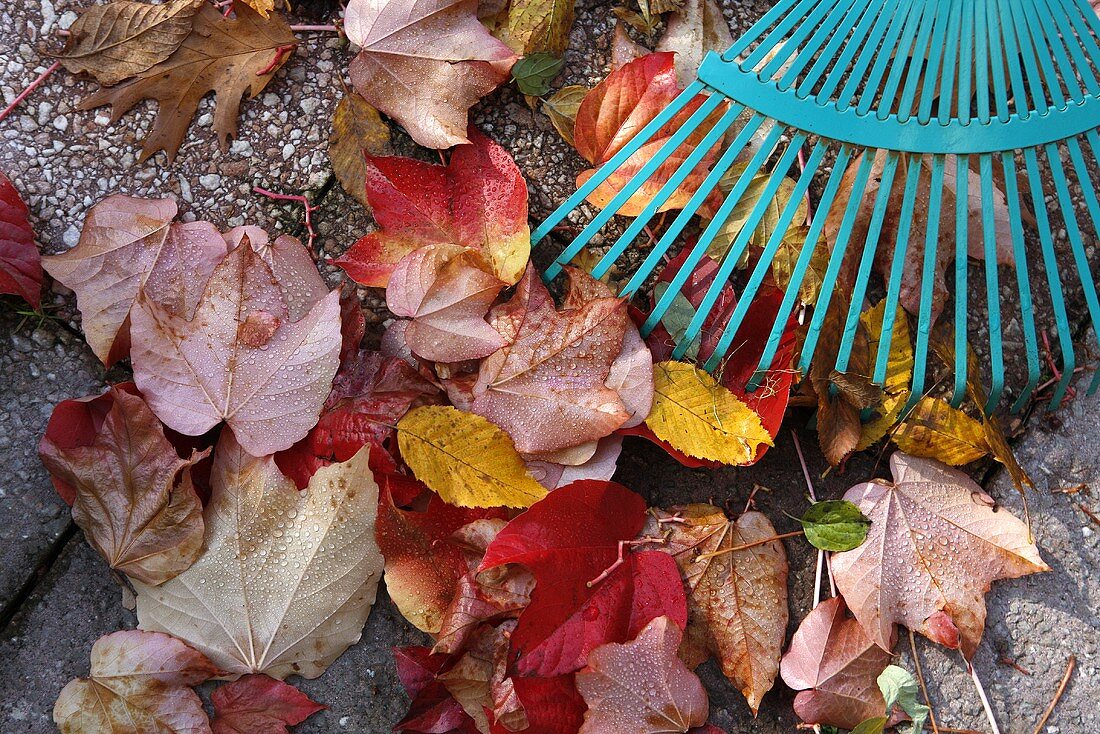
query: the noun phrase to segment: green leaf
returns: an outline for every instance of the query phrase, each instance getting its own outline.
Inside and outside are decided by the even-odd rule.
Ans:
[[[886,702],[886,710],[888,714],[895,706],[899,706],[912,719],[912,732],[916,733],[921,731],[929,713],[929,708],[925,705],[918,702],[919,686],[913,675],[903,668],[891,664],[880,675],[877,680],[880,689]]]
[[[512,68],[513,77],[519,89],[524,95],[541,96],[549,91],[551,83],[561,70],[565,60],[556,58],[546,53],[535,53],[524,57],[515,63]]]
[[[881,734],[884,730],[887,721],[887,717],[874,717],[861,722],[856,728],[852,730],[850,734]]]
[[[838,552],[851,550],[861,545],[867,537],[870,521],[855,504],[845,500],[831,500],[813,503],[800,520],[807,539],[814,547],[822,550]]]

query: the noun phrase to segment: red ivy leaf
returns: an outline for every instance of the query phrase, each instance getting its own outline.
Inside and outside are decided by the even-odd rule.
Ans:
[[[34,233],[28,219],[29,210],[8,177],[0,172],[0,293],[20,296],[36,309],[39,305],[42,280],[42,270],[39,252],[34,240]]]
[[[210,697],[216,714],[212,724],[213,734],[288,734],[288,726],[296,725],[327,707],[313,701],[293,686],[262,674],[244,676],[215,690]]]

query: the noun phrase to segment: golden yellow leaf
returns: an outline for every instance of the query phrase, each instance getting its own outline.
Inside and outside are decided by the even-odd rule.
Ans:
[[[856,450],[865,449],[883,437],[899,419],[909,397],[914,363],[913,349],[907,314],[898,306],[895,316],[885,379],[882,386],[884,391],[882,402],[875,411],[875,416],[862,426],[862,434]],[[860,321],[867,334],[869,372],[873,370],[880,342],[885,304],[884,300],[861,314]]]
[[[448,503],[465,507],[495,507],[499,506],[525,508],[545,496],[546,490],[529,474],[510,437],[501,429],[483,417],[462,411],[450,406],[422,406],[411,411],[397,424],[400,454],[416,476]]]
[[[785,290],[790,281],[798,259],[804,247],[808,245],[806,241],[809,230],[803,222],[796,221],[787,231],[772,261],[772,275],[778,286]],[[800,300],[811,305],[816,303],[818,298],[827,268],[829,256],[829,244],[823,237],[819,237],[799,287]]]
[[[770,181],[771,174],[759,174],[754,177],[729,214],[714,240],[708,247],[708,255],[719,261],[725,257],[763,195]],[[784,178],[757,225],[750,241],[757,248],[764,247],[776,228],[782,212],[791,198],[795,184],[791,178]],[[718,183],[723,192],[728,193],[742,176],[746,167],[742,165],[736,165]],[[805,221],[807,210],[804,198],[799,204],[788,232],[794,231],[794,225]],[[749,250],[745,249],[746,257]]]
[[[265,18],[269,17],[275,6],[274,0],[244,0],[244,2]]]
[[[574,145],[574,128],[577,112],[584,97],[590,90],[582,85],[569,85],[560,89],[550,96],[542,101],[542,108],[561,137],[570,145]]]
[[[705,372],[688,363],[668,361],[654,365],[654,398],[653,407],[646,423],[658,437],[690,456],[735,465],[749,464],[756,458],[757,448],[760,444],[773,445],[772,436],[763,428],[759,415]]]
[[[896,444],[906,453],[920,457],[933,458],[950,465],[957,466],[978,460],[990,452],[984,425],[940,398],[924,397],[915,406],[893,437]]]

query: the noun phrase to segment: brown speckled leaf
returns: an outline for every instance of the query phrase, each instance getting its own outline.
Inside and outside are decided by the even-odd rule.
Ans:
[[[214,115],[214,130],[223,149],[236,132],[238,112],[242,95],[253,97],[260,93],[296,47],[297,40],[284,19],[276,13],[266,20],[244,3],[236,3],[236,18],[226,18],[211,5],[204,5],[194,17],[194,30],[170,57],[127,82],[100,90],[81,101],[78,107],[86,110],[108,104],[112,106],[112,120],[116,120],[144,99],[152,99],[158,102],[157,116],[143,147],[140,160],[147,159],[159,150],[164,150],[170,162],[174,158],[203,97],[212,91],[218,96]]]
[[[892,660],[893,656],[873,643],[856,620],[848,616],[844,599],[838,596],[822,602],[807,615],[792,638],[790,647],[782,659],[781,674],[785,683],[799,692],[794,701],[794,710],[805,723],[824,724],[852,730],[864,720],[884,714],[885,702],[877,683],[878,676]]]
[[[191,483],[191,466],[206,453],[182,460],[164,434],[162,426],[142,398],[122,390],[111,389],[112,405],[91,445],[64,448],[45,438],[40,445],[40,455],[51,473],[76,489],[73,516],[91,545],[107,560],[110,567],[148,584],[159,584],[187,569],[201,554],[203,539],[202,507]]]
[[[222,668],[232,673],[262,673],[281,679],[294,673],[313,679],[360,636],[381,578],[383,560],[373,535],[378,496],[365,449],[346,462],[317,469],[305,491],[296,490],[292,481],[280,473],[272,457],[250,457],[226,430],[217,446],[211,478],[213,493],[205,512],[207,550],[190,569],[158,588],[136,583],[138,619],[141,629],[166,632],[196,647]]]
[[[732,523],[719,508],[702,503],[655,511],[655,518],[681,517],[683,521],[652,526],[645,534],[668,537],[667,543],[651,547],[671,553],[681,570],[688,591],[689,615],[689,639],[704,641],[708,649],[719,658],[724,673],[745,696],[751,709],[756,712],[765,693],[772,688],[777,674],[788,617],[787,592],[788,563],[781,540],[698,560],[701,555],[773,537],[776,530],[763,514],[751,510]]]
[[[390,127],[382,120],[377,110],[366,102],[359,94],[345,93],[336,106],[332,119],[332,128],[328,145],[328,152],[334,174],[345,191],[363,205],[369,207],[365,187],[367,168],[365,153],[375,156],[387,156],[392,154]]]
[[[576,685],[588,707],[580,734],[652,734],[688,731],[691,727],[705,725],[708,714],[708,697],[700,681],[676,656],[682,635],[681,631],[667,616],[652,619],[633,641],[621,644],[609,643],[596,648],[588,655],[588,665],[576,674]]]
[[[972,657],[982,636],[986,613],[984,595],[993,581],[1049,570],[1022,521],[1000,508],[965,474],[932,460],[918,459],[897,451],[890,460],[894,481],[876,480],[853,487],[845,494],[872,522],[866,542],[856,549],[833,555],[832,567],[838,588],[870,637],[885,650],[892,649],[896,636],[895,624],[901,624],[949,647],[960,648],[967,659]]]

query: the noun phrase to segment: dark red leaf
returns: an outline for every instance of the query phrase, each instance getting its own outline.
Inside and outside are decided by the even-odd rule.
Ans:
[[[0,293],[20,296],[36,309],[39,305],[42,280],[42,270],[39,252],[34,240],[34,232],[28,220],[29,210],[8,177],[0,172]]]
[[[296,725],[326,707],[313,701],[293,686],[262,674],[244,676],[215,690],[210,697],[216,714],[212,724],[213,734],[288,734],[288,726]]]
[[[524,708],[530,726],[522,734],[576,734],[583,722],[585,703],[576,689],[574,674],[546,678],[528,677],[516,677],[512,679],[515,690]],[[515,734],[498,724],[491,727],[491,734]]]

